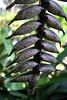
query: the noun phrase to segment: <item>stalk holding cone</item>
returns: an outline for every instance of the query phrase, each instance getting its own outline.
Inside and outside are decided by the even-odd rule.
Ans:
[[[6,6],[6,10],[11,8],[12,7],[16,4],[31,4],[37,1],[38,0],[16,0],[12,3],[7,7]]]
[[[36,37],[36,35],[32,35],[28,36],[22,39],[18,42],[17,41],[17,45],[16,43],[12,50],[9,56],[15,51],[18,51],[26,48],[32,45],[33,44],[35,44],[39,39],[40,38]]]
[[[30,81],[28,84],[28,95],[32,95],[31,96],[35,93],[35,86],[33,84],[32,85]]]
[[[14,33],[10,36],[5,39],[9,39],[13,37],[14,36],[19,35],[23,35],[27,33],[30,33],[35,30],[41,25],[43,25],[41,23],[35,20],[30,20],[32,21],[29,21],[23,24],[18,28],[16,29]]]
[[[29,83],[28,86],[28,95],[33,95],[35,91],[35,87],[38,82],[40,79],[40,75],[38,74],[33,74],[33,75],[29,81],[27,82]]]
[[[12,24],[14,21],[21,20],[29,19],[34,17],[38,15],[44,8],[38,5],[34,5],[27,7],[20,11],[18,13],[14,18],[13,21],[12,19],[8,25]]]
[[[47,1],[45,1],[44,6],[49,12],[55,15],[57,15],[61,17],[64,17],[67,22],[67,18],[63,10],[55,1],[49,0]]]

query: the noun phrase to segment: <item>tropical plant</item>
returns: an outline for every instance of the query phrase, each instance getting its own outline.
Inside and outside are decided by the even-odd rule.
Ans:
[[[58,42],[62,47],[61,43],[60,39],[61,39],[62,40],[66,35],[61,37],[61,38],[59,39],[58,35],[54,32],[51,30],[46,28],[45,24],[47,24],[49,26],[58,30],[60,30],[65,34],[64,30],[62,29],[61,25],[58,20],[53,15],[46,13],[46,9],[47,10],[51,13],[65,18],[66,20],[66,16],[63,11],[62,8],[53,1],[49,0],[44,1],[42,0],[39,5],[34,5],[27,7],[20,11],[18,13],[15,17],[9,24],[10,25],[13,21],[20,20],[28,19],[33,17],[38,16],[38,19],[36,20],[32,20],[27,22],[23,24],[18,28],[14,31],[12,35],[6,38],[7,39],[11,38],[17,35],[24,35],[24,34],[32,32],[34,30],[36,30],[36,34],[27,36],[22,39],[12,48],[12,47],[10,42],[8,46],[8,41],[11,41],[11,40],[6,41],[8,40],[3,39],[4,43],[5,42],[7,41],[7,45],[6,48],[10,46],[10,48],[9,49],[13,48],[12,49],[11,53],[8,55],[10,56],[13,52],[21,50],[14,58],[12,62],[7,65],[7,67],[12,64],[17,62],[19,63],[13,66],[14,67],[13,69],[11,68],[12,71],[5,75],[7,76],[13,73],[15,73],[19,72],[20,73],[19,75],[13,74],[16,75],[13,79],[11,78],[7,78],[5,81],[5,87],[10,90],[10,95],[12,95],[23,98],[23,99],[27,99],[32,100],[33,98],[26,95],[27,94],[25,90],[22,89],[27,89],[26,86],[28,86],[28,94],[33,95],[35,91],[35,86],[40,87],[42,87],[36,89],[36,94],[38,93],[39,95],[34,95],[34,98],[40,100],[44,98],[47,100],[48,98],[53,92],[62,91],[61,88],[57,90],[57,89],[60,85],[60,83],[67,80],[66,75],[67,73],[65,72],[60,72],[62,73],[55,72],[57,71],[59,71],[54,67],[58,64],[62,62],[62,57],[63,59],[66,55],[67,49],[67,45],[64,50],[61,54],[57,54],[57,61],[53,55],[51,55],[51,54],[58,53],[58,51],[55,45],[56,43],[54,42]],[[7,9],[15,4],[17,2],[14,2],[14,3],[7,7]],[[57,99],[59,100],[54,94],[51,98],[51,100],[53,99],[53,96]],[[35,2],[35,0],[29,0],[31,3]],[[47,77],[50,73],[51,75],[51,79]],[[11,29],[7,27],[5,31],[9,30]],[[44,91],[40,97],[39,94],[40,95],[42,91]],[[52,64],[50,65],[49,63],[56,63],[57,64]],[[51,72],[54,72],[55,71],[53,76]],[[42,72],[49,72],[47,73],[40,73]],[[52,52],[50,55],[49,53],[47,52]],[[5,37],[6,37],[6,35],[2,35]],[[9,83],[11,82],[16,82],[14,83]],[[49,41],[49,42],[47,41],[48,39]],[[53,41],[54,43],[54,44],[52,43]],[[31,46],[32,44],[33,46],[33,47]],[[9,51],[8,49],[8,52],[11,52]],[[44,53],[44,50],[46,51]],[[26,83],[26,84],[24,83],[25,81]],[[15,55],[14,53],[13,56]],[[56,75],[58,74],[59,76]],[[45,87],[46,86],[47,86],[49,87]],[[17,91],[20,90],[22,91]],[[48,92],[51,91],[50,93]],[[43,50],[41,49],[45,49]],[[48,63],[46,62],[50,62]],[[59,12],[61,13],[58,13]],[[29,47],[30,46],[32,47]],[[31,57],[33,58],[30,58]],[[44,89],[45,88],[45,91]],[[42,88],[43,87],[43,89]]]

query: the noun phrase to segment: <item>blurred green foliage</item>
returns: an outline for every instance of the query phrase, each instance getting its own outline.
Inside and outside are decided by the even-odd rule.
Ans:
[[[40,80],[37,85],[36,87],[36,91],[34,95],[35,96],[31,96],[33,97],[27,95],[27,83],[10,83],[10,81],[15,74],[10,75],[12,76],[6,77],[4,76],[13,68],[6,68],[6,65],[13,60],[14,57],[16,53],[13,53],[11,57],[8,57],[8,55],[12,49],[13,47],[12,43],[17,39],[20,39],[24,37],[25,36],[16,37],[12,39],[6,40],[5,38],[9,35],[7,34],[13,31],[19,26],[19,22],[15,22],[11,27],[8,27],[8,23],[15,15],[15,13],[10,13],[9,11],[5,11],[1,9],[0,12],[0,100],[15,100],[13,99],[18,100],[62,100],[67,99],[67,57],[66,59],[67,53],[67,43],[66,45],[67,39],[67,23],[63,18],[57,17],[59,20],[65,32],[65,36],[62,35],[62,33],[55,30],[54,31],[59,34],[57,35],[59,36],[61,41],[62,41],[62,46],[61,48],[57,42],[56,45],[59,50],[59,54],[54,54],[56,57],[59,63],[59,66],[61,70],[61,65],[62,65],[64,69],[65,68],[63,71],[59,71],[54,73],[43,73],[41,76]],[[67,16],[67,10],[66,12],[67,6],[65,5],[62,6]],[[54,64],[51,64],[55,67],[58,67]],[[24,23],[24,21],[21,22]],[[62,64],[60,63],[63,63],[63,66]]]

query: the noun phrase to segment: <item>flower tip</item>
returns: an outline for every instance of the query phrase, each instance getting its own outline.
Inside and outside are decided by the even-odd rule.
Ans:
[[[13,54],[14,50],[13,48],[12,50],[8,56],[9,57]]]
[[[4,39],[9,39],[13,37],[13,33],[12,35]]]
[[[67,21],[67,17],[65,17],[65,21]]]
[[[6,66],[6,68],[12,65],[14,62],[12,62]]]
[[[9,73],[4,76],[7,77],[12,74],[12,71],[10,72]]]

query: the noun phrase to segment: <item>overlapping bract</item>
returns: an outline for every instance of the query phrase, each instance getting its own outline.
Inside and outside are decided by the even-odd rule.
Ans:
[[[12,35],[6,38],[7,39],[9,39],[13,37],[14,36],[19,35],[23,35],[27,33],[30,33],[35,30],[41,25],[43,25],[41,23],[36,20],[33,20],[29,21],[23,24],[18,28],[16,29]]]
[[[33,47],[26,49],[18,53],[14,58],[13,63],[12,61],[9,65],[5,66],[7,67],[13,64],[14,63],[18,62],[23,61],[35,55],[39,52],[39,50]]]
[[[16,4],[31,4],[37,1],[38,0],[15,0],[14,2],[7,7],[6,8],[6,9],[10,9],[12,7]]]
[[[35,34],[33,35],[31,35],[26,37],[22,39],[17,43],[15,44],[9,56],[15,51],[18,51],[26,48],[32,45],[33,44],[34,44],[39,40],[38,36],[37,38]]]
[[[43,40],[41,44],[42,45],[44,50],[51,52],[58,53],[58,51],[54,44],[50,42]]]
[[[46,62],[53,63],[57,63],[58,62],[55,58],[55,57],[50,54],[49,54],[45,52],[41,52],[41,59]]]
[[[45,28],[43,31],[44,37],[45,39],[56,42],[60,43],[61,42],[59,38],[56,33],[51,30]]]
[[[18,13],[12,21],[9,21],[11,22],[7,25],[9,25],[13,22],[17,20],[23,20],[32,18],[36,16],[38,16],[38,15],[44,8],[38,5],[31,5],[33,6],[26,7],[22,10],[18,12]]]
[[[65,35],[64,31],[58,19],[53,16],[53,15],[48,14],[47,13],[45,17],[48,18],[46,20],[46,24],[51,27],[56,29],[62,31],[64,35]]]
[[[55,1],[49,0],[45,0],[44,7],[51,13],[55,15],[57,15],[61,17],[64,17],[67,22],[67,18],[63,10]]]
[[[46,51],[55,53],[59,53],[58,50],[53,43],[49,42],[50,41],[51,41],[61,43],[61,42],[57,34],[53,32],[53,31],[46,28],[44,28],[43,23],[38,20],[32,20],[30,21],[25,23],[15,30],[15,32],[10,36],[5,39],[8,39],[14,36],[19,35],[23,35],[27,33],[31,33],[32,31],[37,30],[42,27],[42,35],[37,34],[39,33],[32,35],[28,36],[20,40],[13,48],[9,56],[15,51],[23,50],[17,54],[14,59],[10,64],[5,67],[7,67],[11,65],[16,62],[18,62],[19,63],[15,65],[11,72],[6,75],[7,76],[13,73],[24,71],[25,71],[25,72],[14,77],[11,81],[12,82],[24,82],[28,81],[28,89],[29,87],[28,92],[29,94],[33,95],[35,91],[35,87],[40,78],[40,72],[49,72],[56,71],[56,69],[52,66],[49,64],[47,64],[47,62],[52,63],[58,63],[58,62],[55,58],[55,57],[50,54],[40,51],[43,49]],[[19,12],[18,13],[15,17],[9,24],[9,25],[14,21],[27,19],[32,18],[39,15],[40,18],[40,13],[45,9],[49,11],[50,13],[63,17],[67,20],[66,16],[64,12],[60,6],[55,2],[51,0],[45,0],[43,4],[39,5],[32,6],[25,8]],[[54,17],[54,16],[50,14],[44,13],[44,15],[41,15],[44,17],[45,23],[46,24],[51,27],[61,31],[62,31],[64,35],[65,34],[63,29],[58,19]],[[35,2],[38,0],[15,0],[15,2],[7,7],[7,9],[11,8],[14,4],[20,4],[20,3],[24,4],[28,4],[28,3],[30,4]],[[28,47],[31,46],[33,44],[35,44],[34,47]],[[43,36],[46,39],[48,39],[43,41]],[[38,62],[38,60],[43,61],[42,63],[40,62]],[[30,70],[31,68],[31,71],[27,71],[28,69]],[[39,43],[38,45],[37,47],[37,43]],[[33,71],[35,68],[35,72]],[[32,57],[34,58],[29,58]],[[35,58],[38,57],[40,58]],[[46,40],[48,40],[50,40],[48,41]],[[36,56],[37,55],[39,56]],[[39,69],[36,69],[37,68]]]

